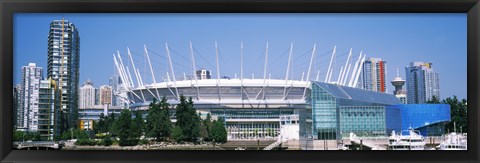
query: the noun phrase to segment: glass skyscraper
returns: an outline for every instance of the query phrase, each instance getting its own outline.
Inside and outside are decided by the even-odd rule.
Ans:
[[[429,99],[430,101],[434,95],[440,99],[439,76],[438,72],[434,72],[432,68],[432,63],[418,62],[411,62],[409,67],[406,67],[407,96],[407,102],[410,104],[419,104],[426,103]]]
[[[48,38],[48,68],[47,75],[56,81],[57,81],[62,92],[60,103],[61,103],[61,111],[64,115],[64,122],[66,122],[63,126],[64,128],[77,128],[78,124],[78,96],[79,74],[80,50],[80,39],[78,30],[75,25],[67,20],[61,19],[63,20],[55,20],[51,22]]]

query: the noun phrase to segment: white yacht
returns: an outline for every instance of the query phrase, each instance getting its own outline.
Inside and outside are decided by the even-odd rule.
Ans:
[[[426,144],[424,141],[424,137],[417,131],[412,130],[414,129],[408,129],[410,130],[403,131],[398,134],[395,134],[395,131],[392,131],[392,135],[389,138],[388,150],[425,150],[425,146]]]
[[[437,147],[438,150],[467,150],[467,134],[465,133],[462,134],[453,132],[449,134],[448,134],[443,137],[443,141]]]

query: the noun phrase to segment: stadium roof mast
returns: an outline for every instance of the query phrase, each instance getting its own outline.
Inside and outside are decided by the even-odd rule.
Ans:
[[[141,85],[139,86],[144,87],[143,81],[140,73],[138,68],[136,69],[140,82]],[[143,101],[146,101],[145,98],[143,91],[144,90],[140,90],[141,96],[142,94]]]
[[[289,56],[288,61],[286,73],[285,80],[285,86],[283,96],[283,100],[285,100],[286,96],[286,92],[288,80],[288,78],[290,67],[291,60],[293,47],[293,43],[292,41],[290,48]]]
[[[167,55],[169,62],[170,67],[172,74],[175,87],[175,94],[176,92],[175,96],[177,100],[179,100],[178,95],[178,91],[176,81],[175,75],[171,59],[170,55],[169,46],[168,48],[168,43],[165,43],[167,54]]]
[[[266,43],[266,51],[265,58],[264,73],[263,87],[260,91],[262,92],[262,99],[265,99],[265,88],[267,87],[268,83],[266,83],[267,68],[268,62],[268,40]],[[270,80],[270,77],[269,78]]]
[[[243,96],[244,87],[243,84],[243,41],[241,41],[240,46],[240,72],[241,88],[240,86],[241,90],[240,92],[241,96],[242,106],[243,108],[243,101],[244,103]]]
[[[143,79],[142,78],[141,73],[140,73],[138,68],[136,69],[140,82],[140,86],[143,87],[144,87]]]
[[[134,86],[133,85],[132,83],[131,85],[131,80],[130,82],[129,77],[126,71],[125,67],[123,63],[123,61],[118,50],[117,49],[117,54],[120,62],[120,66],[122,73],[123,71],[124,80],[126,81],[127,85],[127,87],[125,88],[129,89]]]
[[[352,52],[352,48],[350,48],[349,54],[347,58],[347,61],[345,63],[344,69],[343,69],[339,83],[341,85],[345,85],[342,83],[344,83],[343,81],[345,77],[345,75],[347,71],[348,65]]]
[[[127,86],[128,82],[129,81],[126,81],[124,76],[124,72],[121,66],[121,64],[120,66],[117,60],[117,56],[116,58],[115,54],[112,54],[114,58],[114,60],[115,66],[116,66],[119,73],[119,75],[124,82],[122,82],[122,84],[124,87],[124,88],[128,89],[129,87]]]
[[[340,83],[341,77],[342,72],[344,68],[342,65],[338,75],[337,80],[335,83],[338,84]]]
[[[240,52],[240,77],[242,86],[243,88],[243,42],[242,40],[240,47],[241,47]]]
[[[360,62],[360,67],[359,65],[358,71],[355,77],[354,82],[352,86],[352,87],[356,87],[356,84],[357,86],[359,75],[360,77],[361,68],[363,65],[365,60],[366,54],[365,54]]]
[[[143,86],[141,82],[141,77],[138,75],[140,75],[138,69],[135,67],[135,63],[134,65],[133,59],[131,55],[130,49],[127,46],[127,49],[128,55],[130,59],[132,64],[133,70],[135,74],[136,79],[139,87],[142,87]],[[143,91],[141,91],[142,95],[141,93],[143,101],[146,101],[144,96]],[[127,66],[127,71],[129,71],[128,68]]]
[[[264,73],[264,78],[263,83],[265,86],[266,78],[267,69],[268,59],[268,40],[266,43],[266,51],[265,58]]]
[[[119,64],[116,58],[115,54],[112,54],[114,58],[114,62],[117,69],[119,73],[119,75],[122,80],[122,81],[126,81],[121,84],[125,87],[124,88],[128,90],[130,88],[128,87],[127,86],[128,82],[129,81],[125,80],[124,72],[122,68]],[[130,102],[128,98],[127,97],[119,96],[121,97],[120,99],[126,103],[127,103],[127,109],[128,107]]]
[[[217,41],[215,41],[216,57],[217,73],[217,86],[218,90],[219,100],[221,100],[221,93],[219,83],[220,85],[220,77],[219,62],[219,55]]]
[[[335,45],[332,53],[332,56],[330,61],[329,66],[327,70],[327,74],[326,77],[325,82],[330,82],[332,71],[331,67],[335,54],[336,50],[336,46]]]
[[[131,86],[133,89],[134,87],[133,80],[131,76],[131,74],[129,70],[129,67],[126,67],[127,73],[130,80]]]
[[[194,55],[193,50],[192,42],[191,41],[189,42],[190,46],[190,51],[192,60],[193,70],[193,75],[196,83],[195,86],[196,84],[197,94],[197,100],[201,99],[200,98],[198,84],[198,79],[196,73],[196,68]]]
[[[315,55],[316,49],[316,45],[315,43],[313,49],[312,53],[311,58],[309,65],[309,68],[307,72],[306,83],[308,85],[310,74],[312,63]],[[305,99],[306,91],[308,87],[306,87],[305,86],[304,91],[302,98]]]
[[[352,63],[349,63],[346,74],[345,74],[342,84],[343,85],[345,86],[346,82],[350,72],[351,64]]]
[[[146,46],[144,43],[144,50],[146,54],[149,65],[150,71],[151,71],[152,79],[152,80],[154,84],[153,86],[154,86],[156,91],[157,97],[155,97],[159,100],[160,100],[160,96],[158,90],[157,86],[156,88],[155,85],[157,83],[155,77],[151,63],[148,51]]]
[[[348,86],[351,87],[352,87],[354,78],[355,78],[355,75],[357,71],[358,66],[359,66],[361,58],[362,58],[362,52],[364,51],[361,51],[359,56],[356,62],[355,61],[355,65],[350,78]]]
[[[128,91],[133,92],[131,93],[137,97],[137,98],[141,99],[135,92],[131,91],[133,87],[133,81],[131,77],[130,72],[128,67],[126,67],[126,71],[125,72],[125,67],[123,63],[123,61],[118,50],[117,49],[117,54],[120,61],[120,63],[119,67],[121,72],[123,72],[122,75],[123,76],[122,80],[126,82],[124,83],[127,85],[124,85],[127,90]],[[129,103],[126,104],[129,105]]]
[[[136,68],[131,55],[130,50],[127,46],[127,49],[128,55],[132,64],[133,69],[136,79],[137,83],[139,87],[141,86],[138,74],[137,73]]]

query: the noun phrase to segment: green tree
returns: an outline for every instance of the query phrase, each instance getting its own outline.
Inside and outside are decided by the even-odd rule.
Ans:
[[[14,129],[13,141],[23,141],[24,139],[25,133],[21,131],[15,131]]]
[[[467,113],[467,100],[463,98],[460,102],[455,95],[453,98],[449,97],[449,98],[443,100],[443,103],[448,104],[450,105],[451,113],[451,120],[446,126],[446,131],[449,132],[453,132],[453,131],[466,133],[468,132]]]
[[[123,109],[125,110],[122,110],[119,116],[115,121],[113,126],[113,130],[116,134],[120,140],[119,141],[119,145],[122,146],[126,146],[135,145],[138,143],[138,139],[132,134],[132,116],[131,112],[127,109]]]
[[[175,142],[180,142],[184,140],[185,138],[181,128],[177,126],[176,126],[174,127],[173,127],[171,136],[173,140],[177,141]]]
[[[77,129],[72,129],[74,130],[69,131],[71,130],[66,131],[62,134],[61,139],[66,140],[73,139],[71,138],[76,139],[87,139],[89,138],[85,130]]]
[[[94,129],[96,133],[104,133],[106,132],[105,127],[105,117],[103,113],[101,113],[100,116],[99,120],[97,120],[97,122],[95,124]]]
[[[114,124],[117,119],[116,114],[112,113],[110,115],[106,117],[105,128],[104,126],[105,132],[107,132],[112,136],[116,136],[116,133],[114,128]],[[128,109],[123,109],[126,110]]]
[[[204,138],[203,140],[205,141],[209,141],[211,140],[210,137],[212,122],[210,114],[208,113],[206,117],[206,119],[202,120],[201,121],[200,132],[200,136]],[[200,118],[200,115],[199,116]]]
[[[110,136],[105,136],[107,137],[103,137],[105,138],[101,141],[103,141],[103,145],[108,146],[112,145],[113,142]]]
[[[140,110],[136,110],[138,111],[135,111],[135,119],[133,120],[132,129],[132,136],[136,138],[140,138],[143,134],[144,129],[145,127],[145,123],[144,121]]]
[[[13,137],[13,141],[37,141],[41,140],[40,134],[39,134],[36,132],[30,132],[18,131],[14,131]]]
[[[157,140],[164,140],[169,137],[172,131],[172,124],[170,119],[169,110],[170,105],[167,101],[166,97],[163,97],[159,104],[155,98],[151,104],[150,104],[147,116],[146,135],[146,136],[155,138]]]
[[[440,104],[441,103],[439,98],[436,96],[431,96],[433,97],[426,102],[426,103],[433,104]]]
[[[220,119],[219,120],[213,121],[212,125],[211,134],[210,138],[214,141],[218,143],[223,143],[227,141],[227,132],[224,126],[224,122]]]
[[[195,107],[194,107],[192,98],[190,97],[187,102],[184,96],[182,94],[180,97],[180,102],[181,103],[176,106],[176,113],[177,119],[176,126],[180,127],[186,141],[196,141],[197,139],[200,135],[200,118],[196,113]]]
[[[211,140],[209,136],[211,131],[212,125],[212,121],[210,113],[208,113],[205,120],[204,119],[204,124],[206,129],[208,133],[207,137],[208,136],[206,139],[209,140]]]

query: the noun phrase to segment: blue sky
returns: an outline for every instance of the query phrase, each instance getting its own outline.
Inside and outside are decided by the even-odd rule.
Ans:
[[[250,78],[255,73],[255,78],[263,78],[266,44],[269,43],[267,72],[274,78],[284,79],[286,70],[290,43],[294,42],[293,55],[293,67],[290,73],[294,79],[300,79],[303,71],[306,76],[313,46],[317,45],[316,56],[310,79],[315,79],[317,70],[320,70],[320,79],[324,79],[333,47],[337,47],[336,57],[333,65],[335,71],[332,80],[337,78],[340,67],[344,65],[349,49],[353,48],[352,60],[356,60],[361,50],[369,57],[381,58],[387,61],[387,87],[389,94],[394,90],[390,82],[396,75],[396,69],[399,68],[401,77],[404,78],[405,68],[412,61],[433,62],[432,68],[440,74],[441,99],[455,95],[461,98],[466,98],[467,92],[467,51],[466,14],[16,14],[14,18],[14,83],[20,83],[21,67],[33,62],[44,68],[44,76],[46,76],[47,54],[47,39],[50,21],[64,18],[75,24],[79,30],[81,40],[80,69],[80,84],[90,78],[96,87],[107,84],[114,71],[113,54],[118,50],[127,66],[127,46],[132,51],[136,67],[140,70],[144,83],[152,83],[149,67],[144,56],[143,45],[147,45],[155,73],[158,82],[168,69],[165,57],[166,52],[165,43],[168,43],[177,79],[183,76],[183,71],[188,75],[192,74],[192,67],[189,49],[189,40],[193,43],[197,68],[206,67],[216,76],[215,48],[214,41],[218,43],[220,58],[220,75],[232,77],[240,75],[240,41],[244,42],[244,78]]]

